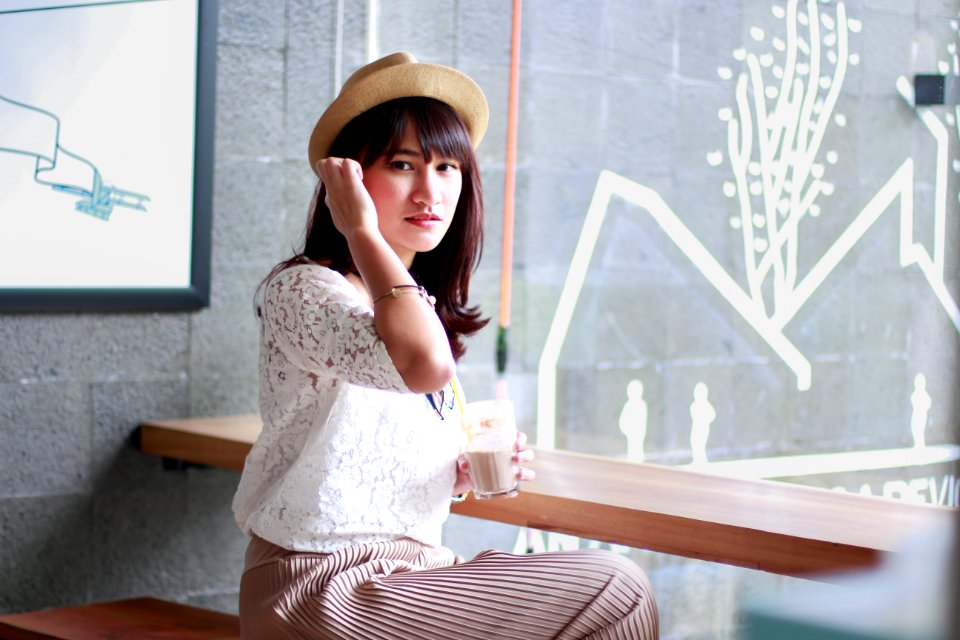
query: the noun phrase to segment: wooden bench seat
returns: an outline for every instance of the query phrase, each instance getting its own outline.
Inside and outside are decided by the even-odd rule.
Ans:
[[[240,638],[239,623],[237,616],[153,598],[134,599],[76,606],[0,616],[0,640],[104,640],[223,640]]]
[[[877,565],[884,553],[898,551],[906,536],[924,527],[956,522],[958,512],[954,509],[838,492],[775,481],[732,478],[675,467],[622,461],[564,451],[536,450],[536,459],[530,466],[537,472],[536,480],[525,484],[518,497],[502,500],[467,500],[452,507],[454,513],[660,552],[784,574],[812,576],[819,573]],[[141,450],[149,454],[240,471],[262,425],[257,415],[146,421],[141,424]]]

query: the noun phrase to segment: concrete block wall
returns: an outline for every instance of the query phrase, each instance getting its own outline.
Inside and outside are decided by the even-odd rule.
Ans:
[[[197,313],[0,314],[0,611],[8,612],[131,596],[152,595],[234,611],[244,544],[228,509],[238,475],[208,468],[168,472],[130,446],[140,418],[251,412],[256,409],[256,328],[250,300],[260,278],[297,243],[314,183],[303,149],[313,123],[342,80],[372,55],[404,49],[427,61],[456,65],[482,84],[492,107],[490,130],[479,152],[486,190],[488,239],[472,295],[497,322],[510,24],[508,0],[220,0],[211,305]],[[613,198],[558,366],[557,445],[605,455],[625,456],[625,439],[616,426],[629,379],[642,379],[648,410],[646,449],[650,460],[680,464],[690,461],[690,407],[696,382],[707,382],[716,414],[708,448],[712,460],[909,446],[910,392],[915,373],[925,372],[932,404],[926,438],[932,445],[956,442],[958,332],[919,270],[898,264],[899,214],[888,210],[788,324],[785,333],[813,363],[812,389],[798,391],[795,376],[642,208]],[[608,168],[655,191],[730,274],[742,282],[744,251],[728,221],[739,209],[721,190],[731,168],[706,162],[708,152],[726,149],[726,130],[717,113],[734,105],[733,83],[718,76],[721,65],[739,70],[731,52],[751,44],[755,26],[772,35],[781,26],[766,0],[717,3],[703,0],[605,1],[528,0],[524,3],[515,248],[508,384],[526,430],[535,433],[538,363],[600,171]],[[829,145],[840,159],[827,169],[836,187],[827,212],[805,231],[798,265],[808,270],[907,157],[914,159],[917,227],[931,247],[935,149],[924,126],[895,90],[897,76],[934,71],[957,39],[958,1],[850,0],[843,6],[863,27],[850,41],[861,62],[850,68],[837,105],[848,124],[830,129]],[[646,568],[657,590],[666,638],[736,638],[736,604],[749,593],[786,584],[775,576],[633,550],[629,553]],[[513,548],[521,532],[501,525],[453,517],[444,541],[465,556],[486,547]],[[469,396],[493,395],[495,325],[474,337],[460,374]],[[954,301],[960,299],[957,178],[948,171],[944,284]],[[820,479],[822,486],[871,487],[920,473],[943,478],[956,470],[937,468]],[[941,108],[952,162],[960,145]],[[589,544],[552,538],[546,544]]]

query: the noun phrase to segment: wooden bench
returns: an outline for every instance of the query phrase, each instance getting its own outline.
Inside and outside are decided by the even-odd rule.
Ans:
[[[454,513],[659,552],[791,575],[814,576],[819,573],[877,565],[884,552],[897,552],[906,536],[924,526],[956,521],[955,509],[838,492],[775,481],[738,479],[661,465],[634,463],[564,451],[538,450],[532,466],[538,479],[525,484],[518,497],[504,500],[469,500],[451,507]],[[140,428],[141,451],[167,458],[239,471],[262,426],[257,415],[144,421]]]
[[[0,616],[0,640],[104,640],[223,640],[240,638],[238,616],[152,598],[140,598]]]

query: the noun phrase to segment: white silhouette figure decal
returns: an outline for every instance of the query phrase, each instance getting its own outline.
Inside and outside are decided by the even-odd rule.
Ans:
[[[629,382],[626,389],[627,399],[621,411],[619,418],[619,429],[627,439],[627,457],[630,461],[639,462],[644,462],[644,443],[647,429],[648,409],[643,396],[644,388],[640,380],[634,379]]]
[[[716,417],[716,411],[708,399],[708,387],[704,382],[698,382],[694,390],[694,400],[690,406],[691,426],[690,441],[693,458],[693,464],[704,464],[708,463],[707,452],[707,443],[711,425]]]
[[[914,390],[910,396],[912,408],[911,423],[911,431],[913,438],[915,448],[923,448],[926,446],[925,441],[925,430],[927,425],[929,412],[932,403],[930,395],[926,390],[926,379],[924,373],[917,373],[914,379]]]

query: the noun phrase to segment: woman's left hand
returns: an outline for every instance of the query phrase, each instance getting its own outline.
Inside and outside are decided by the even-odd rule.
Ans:
[[[527,435],[523,432],[518,432],[514,448],[514,453],[513,460],[518,463],[517,470],[517,476],[520,481],[529,481],[535,479],[535,472],[531,469],[520,465],[534,460],[534,453],[532,449],[527,448]]]
[[[457,458],[456,463],[456,479],[452,494],[454,496],[459,496],[472,490],[473,484],[469,474],[469,465],[464,454],[460,453]]]
[[[534,451],[526,447],[527,437],[525,433],[519,431],[514,446],[513,461],[517,463],[517,478],[522,481],[529,481],[535,479],[535,471],[521,465],[534,459]],[[458,456],[456,465],[457,475],[452,495],[459,495],[473,490],[473,484],[469,474],[469,464],[464,454]]]

